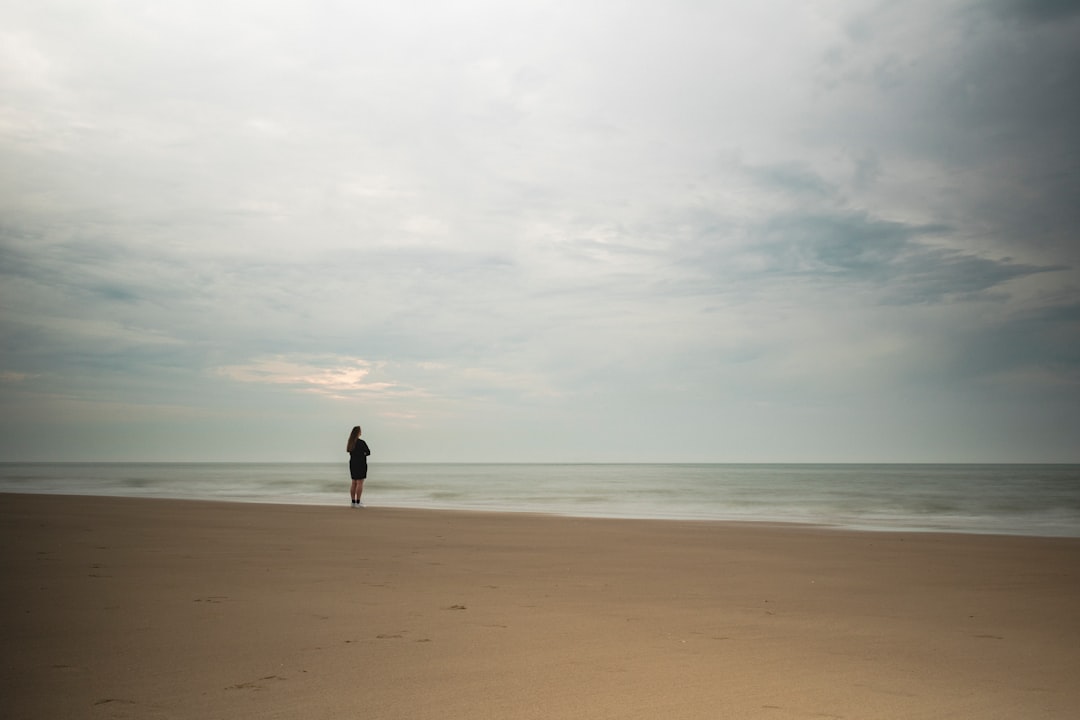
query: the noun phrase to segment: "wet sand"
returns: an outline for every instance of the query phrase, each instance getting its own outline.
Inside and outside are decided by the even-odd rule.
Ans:
[[[0,495],[0,570],[5,581],[0,626],[0,715],[9,718],[650,718],[857,718],[861,720],[1075,718],[1080,703],[1080,539],[898,533],[866,533],[756,524],[582,519],[527,515],[26,495]]]

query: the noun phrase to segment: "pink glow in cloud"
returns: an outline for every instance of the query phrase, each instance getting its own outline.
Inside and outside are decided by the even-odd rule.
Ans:
[[[381,369],[380,365],[357,358],[330,356],[291,358],[282,355],[257,359],[247,364],[224,366],[218,369],[217,373],[236,381],[290,386],[294,389],[339,399],[347,399],[361,393],[387,394],[408,392],[395,383],[371,378],[372,373]]]

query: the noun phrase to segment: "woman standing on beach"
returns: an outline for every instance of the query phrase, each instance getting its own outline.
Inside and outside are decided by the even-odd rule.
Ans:
[[[370,449],[364,440],[360,439],[361,426],[354,426],[350,434],[347,444],[347,451],[350,455],[350,472],[352,480],[351,491],[352,508],[363,508],[364,504],[361,500],[364,482],[367,475],[367,458],[370,454]]]

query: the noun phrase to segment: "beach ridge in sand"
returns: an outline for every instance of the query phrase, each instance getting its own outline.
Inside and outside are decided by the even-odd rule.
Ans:
[[[837,531],[810,527],[729,523],[590,519],[512,514],[11,494],[0,496],[5,591],[0,636],[4,649],[0,709],[5,717],[166,718],[508,718],[790,718],[819,716],[873,718],[1073,718],[1080,698],[1080,539]]]

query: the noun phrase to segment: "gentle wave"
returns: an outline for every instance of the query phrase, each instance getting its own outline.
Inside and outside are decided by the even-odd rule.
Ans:
[[[364,498],[372,505],[418,508],[534,512],[577,516],[807,523],[855,529],[964,532],[1050,536],[1080,536],[1080,465],[949,465],[507,464],[445,464],[372,463]],[[200,499],[251,502],[341,505],[347,500],[349,480],[345,464],[94,463],[90,464],[0,463],[0,491]]]

